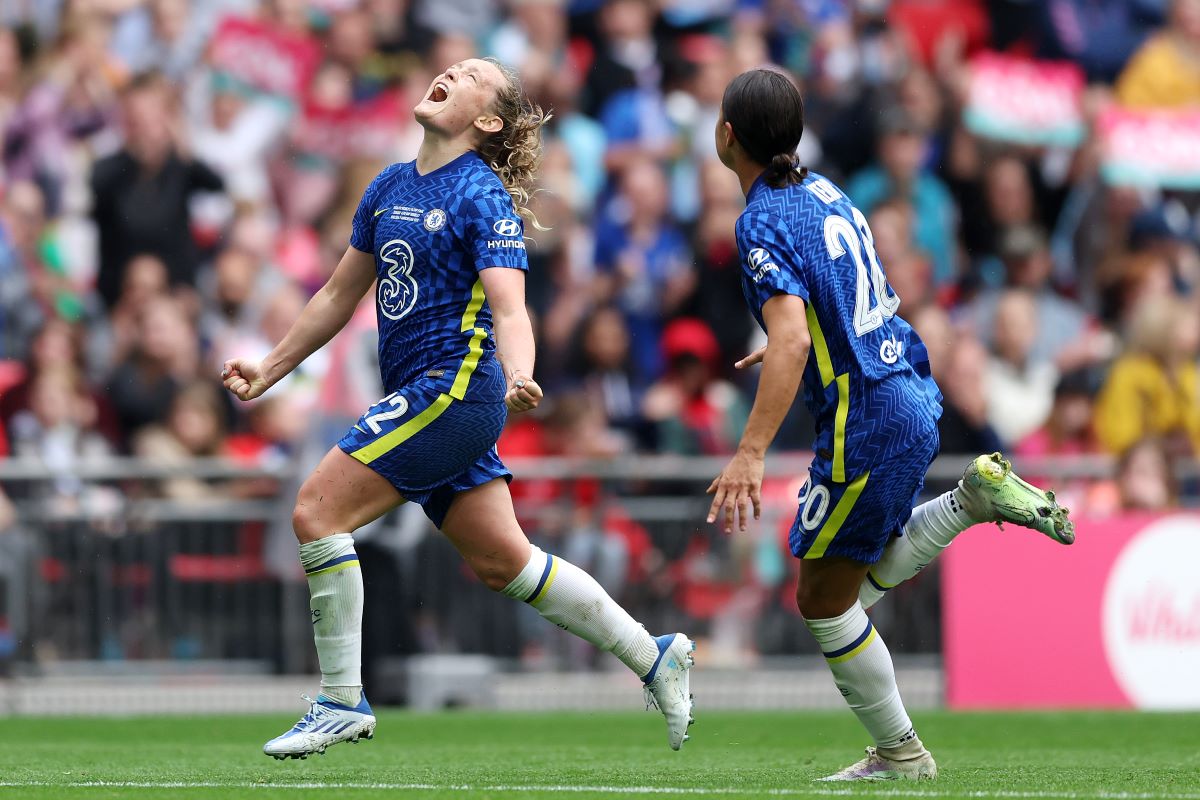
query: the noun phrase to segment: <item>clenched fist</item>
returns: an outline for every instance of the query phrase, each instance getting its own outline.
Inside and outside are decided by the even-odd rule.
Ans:
[[[221,375],[225,387],[241,400],[246,401],[254,399],[260,396],[269,388],[269,384],[263,373],[261,362],[257,362],[246,359],[236,358],[224,362]]]
[[[514,374],[513,382],[505,396],[505,402],[509,410],[515,412],[521,412],[531,410],[537,407],[543,397],[543,393],[539,385],[531,378],[527,378],[519,374]]]

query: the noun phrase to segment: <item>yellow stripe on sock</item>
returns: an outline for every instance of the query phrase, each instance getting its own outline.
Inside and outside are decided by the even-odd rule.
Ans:
[[[369,464],[392,449],[402,444],[428,426],[444,412],[454,400],[451,396],[443,393],[438,396],[436,400],[419,414],[392,431],[351,454],[356,459],[365,464]]]
[[[899,584],[885,584],[883,581],[879,580],[877,575],[873,571],[868,571],[868,575],[875,585],[879,588],[886,590],[893,588]]]
[[[808,551],[803,554],[802,559],[815,559],[823,557],[829,545],[837,534],[851,512],[858,498],[864,489],[869,477],[869,471],[848,485],[840,500],[814,540]]]
[[[841,655],[831,658],[827,658],[827,662],[831,664],[842,663],[852,659],[869,647],[878,637],[876,630],[872,627],[871,632],[864,641],[852,650]]]
[[[553,560],[551,569],[546,581],[541,590],[536,597],[529,601],[530,605],[536,606],[544,599],[555,579],[559,566],[559,558],[552,556],[547,556]]]
[[[306,574],[305,578],[311,578],[316,576],[335,573],[353,567],[360,567],[359,559],[340,563],[325,569]]]
[[[460,328],[461,332],[472,331],[468,353],[461,364],[449,394],[453,399],[463,400],[471,377],[477,367],[483,352],[482,344],[487,335],[486,329],[474,326],[485,299],[485,295],[481,279],[477,279],[472,289],[472,297],[463,316]]]

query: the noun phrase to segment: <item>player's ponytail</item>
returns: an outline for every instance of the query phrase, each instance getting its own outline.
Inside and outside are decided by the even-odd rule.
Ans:
[[[777,70],[756,69],[739,74],[726,88],[722,102],[723,119],[730,124],[735,138],[752,161],[764,167],[764,178],[768,185],[777,188],[802,182],[807,175],[807,168],[800,165],[796,150],[804,130],[803,105],[799,91],[789,77]]]
[[[544,230],[533,213],[528,207],[542,159],[541,128],[552,116],[527,99],[516,73],[495,59],[488,58],[501,72],[507,81],[497,94],[494,112],[503,122],[503,127],[483,140],[478,149],[479,155],[499,177],[513,202],[514,209],[537,229]]]

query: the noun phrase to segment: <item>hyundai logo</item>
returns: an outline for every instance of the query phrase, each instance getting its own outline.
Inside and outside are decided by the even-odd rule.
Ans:
[[[511,237],[519,235],[521,231],[520,223],[516,220],[508,219],[500,219],[492,226],[495,233],[501,236]]]

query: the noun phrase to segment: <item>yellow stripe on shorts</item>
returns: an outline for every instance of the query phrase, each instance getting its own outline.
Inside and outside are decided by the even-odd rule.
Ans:
[[[866,485],[869,477],[869,471],[855,480],[847,486],[844,493],[808,550],[801,558],[808,559],[815,559],[824,557],[826,550],[845,522]]]

